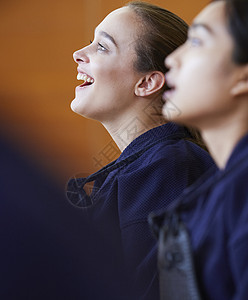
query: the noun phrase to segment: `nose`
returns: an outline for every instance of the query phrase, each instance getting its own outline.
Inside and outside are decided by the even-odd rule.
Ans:
[[[83,48],[74,52],[73,54],[73,58],[75,62],[79,64],[85,62],[89,62],[89,58],[87,54],[86,53],[85,48],[87,47]]]
[[[164,63],[167,68],[170,69],[174,66],[175,66],[174,52],[172,53],[166,57]]]
[[[181,46],[175,50],[169,55],[166,57],[164,62],[165,66],[169,69],[177,67],[180,65],[180,53],[182,52],[181,49],[182,51],[182,46]]]

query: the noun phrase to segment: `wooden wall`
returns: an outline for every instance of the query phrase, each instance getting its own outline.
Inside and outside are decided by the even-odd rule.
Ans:
[[[92,37],[95,26],[112,10],[124,5],[127,1],[119,0],[95,0],[91,1],[81,0],[62,0],[58,1],[44,0],[40,1],[34,0],[12,0],[0,2],[0,36],[1,44],[0,51],[1,55],[0,106],[0,135],[13,144],[16,149],[30,158],[40,168],[44,170],[58,182],[63,185],[71,175],[79,173],[88,173],[97,170],[96,160],[104,162],[103,151],[107,149],[111,140],[104,128],[95,121],[87,120],[72,112],[70,108],[70,103],[74,96],[74,89],[78,83],[76,79],[76,66],[72,58],[72,53],[87,44]],[[154,4],[160,5],[176,13],[190,23],[192,19],[209,1],[203,0],[191,0],[187,1],[177,0],[153,0]],[[111,155],[118,154],[112,152]]]

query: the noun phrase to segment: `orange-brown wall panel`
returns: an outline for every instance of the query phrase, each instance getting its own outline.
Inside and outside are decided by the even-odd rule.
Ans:
[[[107,163],[107,158],[103,156],[103,151],[109,144],[111,140],[108,134],[102,126],[95,121],[87,120],[77,115],[70,110],[70,103],[74,96],[74,89],[77,84],[76,77],[76,66],[72,58],[72,53],[87,44],[92,37],[94,29],[101,20],[112,10],[124,5],[127,1],[109,0],[96,0],[92,1],[78,0],[43,1],[29,0],[0,2],[1,75],[0,86],[0,134],[8,140],[20,151],[31,158],[38,166],[45,170],[62,185],[72,175],[78,173],[88,173],[97,169],[96,161],[101,159],[103,163]],[[153,1],[152,2],[173,11],[190,23],[195,14],[209,2],[192,0],[187,1],[177,0]],[[115,149],[111,157],[118,153]]]

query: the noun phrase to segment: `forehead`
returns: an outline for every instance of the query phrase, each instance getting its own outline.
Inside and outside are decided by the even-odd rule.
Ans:
[[[96,34],[100,31],[104,31],[106,32],[114,38],[117,43],[117,44],[122,43],[126,43],[128,42],[129,44],[136,39],[138,33],[139,27],[139,20],[137,16],[133,10],[128,7],[122,7],[113,11],[105,17],[105,18],[96,28],[95,32]]]
[[[212,33],[217,34],[223,34],[223,33],[227,34],[227,24],[225,14],[225,1],[217,1],[208,5],[199,13],[195,19],[194,18],[193,24],[199,24],[206,25],[207,29],[208,27]]]

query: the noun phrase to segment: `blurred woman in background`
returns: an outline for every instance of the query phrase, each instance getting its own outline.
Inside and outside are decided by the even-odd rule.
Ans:
[[[199,182],[184,192],[173,209],[168,214],[168,208],[160,222],[166,224],[166,231],[169,227],[169,220],[176,219],[184,223],[189,232],[196,272],[196,276],[203,299],[211,299],[215,300],[224,299],[247,299],[248,291],[248,190],[247,186],[248,172],[248,29],[248,2],[244,0],[220,0],[209,4],[195,19],[189,30],[187,42],[166,58],[166,66],[171,69],[166,76],[167,82],[171,90],[165,93],[165,105],[164,110],[166,115],[166,106],[172,103],[181,109],[181,115],[171,113],[171,120],[192,126],[199,129],[219,169],[214,175],[205,174]],[[166,295],[166,282],[163,283]]]

